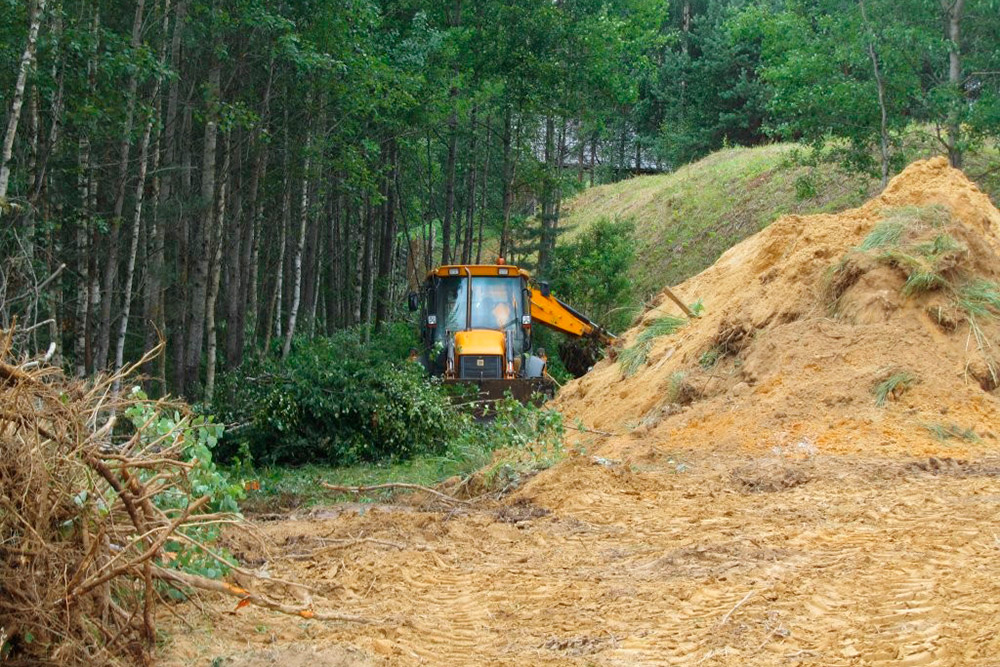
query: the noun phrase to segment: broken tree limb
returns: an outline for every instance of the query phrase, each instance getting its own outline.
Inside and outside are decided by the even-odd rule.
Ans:
[[[677,305],[678,305],[688,318],[692,319],[696,319],[697,315],[681,300],[677,297],[669,287],[664,287],[664,293]]]
[[[326,612],[314,610],[308,607],[295,607],[275,601],[232,584],[180,571],[154,566],[152,572],[155,578],[175,584],[181,584],[195,589],[220,593],[239,598],[243,604],[251,604],[274,611],[307,619],[326,621],[338,621],[367,624],[375,623],[372,619],[351,615]]]
[[[329,490],[344,493],[352,493],[357,494],[366,493],[379,490],[394,489],[403,489],[421,491],[431,494],[448,502],[460,504],[468,504],[468,502],[440,492],[434,489],[420,485],[404,483],[390,483],[368,486],[355,486],[357,487],[333,485],[325,482],[319,482],[323,487]]]

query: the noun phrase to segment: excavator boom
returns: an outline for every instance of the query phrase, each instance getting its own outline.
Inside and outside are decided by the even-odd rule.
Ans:
[[[588,337],[595,338],[604,344],[610,344],[615,337],[590,319],[564,302],[550,294],[546,294],[540,289],[531,287],[531,316],[534,323],[541,324],[561,333],[577,338]]]

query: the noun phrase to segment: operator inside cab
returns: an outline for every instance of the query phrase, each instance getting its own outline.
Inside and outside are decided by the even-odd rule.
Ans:
[[[516,285],[509,280],[486,279],[474,281],[473,295],[474,299],[472,317],[472,328],[503,330],[517,323],[516,303],[512,303],[512,299],[516,298],[517,292],[510,288]]]

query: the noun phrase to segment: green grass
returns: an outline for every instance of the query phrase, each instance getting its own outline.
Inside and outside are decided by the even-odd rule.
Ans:
[[[643,342],[674,333],[687,323],[687,319],[671,316],[664,316],[653,319],[649,323],[639,334],[637,340],[639,342]]]
[[[992,281],[980,279],[968,283],[959,288],[957,296],[957,305],[972,317],[995,317],[1000,314],[1000,285]]]
[[[831,163],[804,164],[805,148],[785,143],[749,148],[726,148],[668,174],[643,176],[588,189],[563,203],[565,214],[560,223],[565,239],[571,239],[601,219],[630,219],[636,224],[637,256],[629,272],[640,298],[659,293],[664,285],[675,285],[709,267],[724,251],[784,215],[835,212],[860,205],[879,192],[877,179],[843,171]],[[989,148],[966,154],[965,172],[997,202],[1000,191],[1000,151]],[[934,206],[894,208],[887,217],[888,226],[939,227],[948,221],[948,210]],[[922,128],[916,128],[907,141],[907,161],[938,155],[938,148]],[[682,295],[692,299],[707,295]]]
[[[924,424],[924,427],[934,438],[943,442],[953,439],[976,443],[981,441],[979,437],[972,428],[963,428],[953,423]]]
[[[674,333],[688,322],[688,319],[671,316],[663,316],[650,321],[639,334],[634,345],[622,351],[618,357],[624,377],[629,377],[637,372],[646,362],[654,340],[660,337]]]
[[[875,395],[875,402],[877,407],[884,407],[890,399],[895,400],[899,398],[910,386],[916,382],[915,376],[911,373],[907,371],[899,371],[891,374],[884,380],[875,385],[871,392]]]
[[[243,475],[248,479],[254,478],[260,481],[260,491],[248,491],[244,509],[257,512],[305,507],[354,500],[365,502],[384,501],[392,495],[391,491],[359,495],[334,493],[323,488],[319,482],[342,486],[370,486],[393,482],[433,486],[453,476],[465,477],[489,464],[492,458],[491,450],[470,448],[440,456],[425,456],[394,464],[339,467],[325,465],[285,466],[266,467]]]
[[[653,339],[647,339],[645,340],[637,341],[634,345],[621,351],[618,356],[618,360],[621,366],[622,373],[624,377],[629,377],[635,374],[646,362],[650,351],[652,347]]]
[[[876,224],[872,231],[868,234],[859,247],[862,251],[867,251],[889,247],[896,247],[899,243],[905,226],[900,220],[884,220]]]

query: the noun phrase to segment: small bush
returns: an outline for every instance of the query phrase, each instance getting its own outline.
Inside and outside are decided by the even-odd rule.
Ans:
[[[339,465],[405,459],[417,454],[440,452],[461,427],[461,420],[436,381],[429,379],[421,366],[405,359],[413,342],[410,327],[404,324],[391,327],[364,343],[359,330],[342,331],[329,338],[298,341],[285,363],[272,359],[249,364],[221,378],[214,407],[219,416],[238,425],[223,443],[222,453],[233,456],[242,442],[254,460],[267,464],[321,462]]]
[[[796,199],[801,201],[815,198],[818,194],[818,190],[815,178],[810,174],[802,174],[795,179],[794,183]]]

